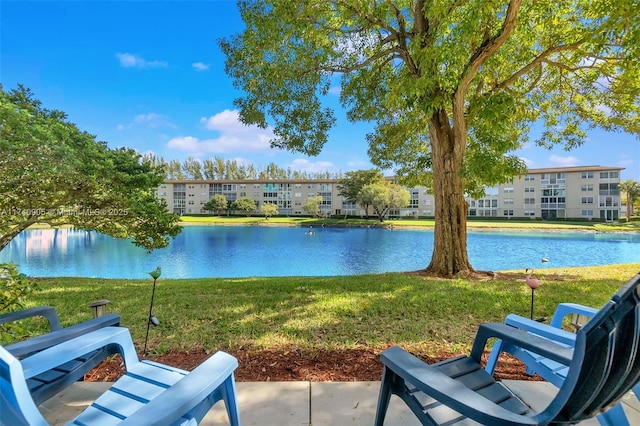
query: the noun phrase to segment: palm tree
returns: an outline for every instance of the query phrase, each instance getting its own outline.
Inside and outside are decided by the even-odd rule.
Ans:
[[[633,206],[635,200],[640,194],[640,182],[636,182],[631,180],[627,180],[619,183],[619,189],[626,193],[626,218],[628,223],[630,217],[634,215]]]

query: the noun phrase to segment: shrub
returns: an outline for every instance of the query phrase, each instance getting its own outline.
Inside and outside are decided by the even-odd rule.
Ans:
[[[37,285],[26,277],[26,275],[19,273],[17,265],[10,263],[6,264],[0,264],[0,313],[11,312],[24,308],[26,299],[37,289]],[[29,326],[21,321],[0,325],[0,332],[3,336],[2,343],[6,344],[6,339],[16,338],[25,334]]]

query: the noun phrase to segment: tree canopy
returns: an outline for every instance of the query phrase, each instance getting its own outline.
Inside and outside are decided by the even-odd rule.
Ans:
[[[368,215],[369,205],[371,204],[369,198],[365,197],[361,197],[361,190],[367,185],[378,183],[384,183],[384,176],[381,171],[374,169],[362,170],[347,172],[344,177],[339,180],[337,188],[339,195],[343,196],[347,202],[361,205],[365,211],[365,215]]]
[[[302,204],[302,210],[311,215],[315,217],[319,217],[322,216],[321,208],[320,206],[324,199],[322,195],[312,196],[307,198],[307,200],[303,206]]]
[[[267,220],[272,216],[276,216],[280,213],[279,212],[278,206],[274,203],[264,203],[260,205],[260,213],[264,215]]]
[[[97,141],[94,136],[80,130],[72,123],[68,122],[63,111],[45,109],[28,88],[20,87],[9,92],[0,91],[0,216],[0,250],[4,247],[19,233],[35,223],[57,226],[66,224],[85,229],[95,230],[117,238],[132,238],[134,243],[149,250],[165,247],[180,231],[177,215],[168,212],[166,202],[156,199],[154,192],[164,179],[163,171],[144,161],[133,149],[109,149],[106,143]]]
[[[410,201],[410,196],[409,191],[396,184],[389,183],[384,181],[367,184],[362,187],[358,195],[358,202],[362,205],[371,205],[380,222],[382,222],[390,210],[406,207]]]
[[[229,202],[225,196],[221,194],[214,194],[210,200],[203,205],[204,210],[218,213],[227,210],[229,207]]]
[[[435,201],[434,250],[426,272],[444,277],[474,273],[468,260],[466,241],[467,194],[480,195],[483,187],[505,182],[525,171],[525,163],[511,153],[528,140],[532,124],[538,123],[545,129],[534,142],[546,148],[561,143],[567,150],[584,142],[588,129],[596,126],[611,130],[639,133],[640,55],[640,3],[636,0],[509,0],[390,0],[385,2],[353,0],[239,0],[239,6],[246,30],[219,42],[226,57],[226,71],[243,94],[235,102],[244,123],[273,128],[272,146],[314,155],[320,152],[336,120],[334,112],[324,101],[334,85],[340,84],[340,100],[350,120],[375,122],[375,129],[367,136],[371,161],[383,169],[393,168],[407,186],[431,185]]]
[[[240,197],[231,204],[231,209],[234,210],[242,211],[246,216],[250,216],[257,208],[255,201],[251,198],[247,197]]]

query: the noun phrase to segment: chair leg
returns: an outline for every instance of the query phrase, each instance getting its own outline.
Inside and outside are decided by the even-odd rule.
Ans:
[[[231,426],[240,426],[240,421],[239,410],[236,397],[237,394],[233,375],[227,378],[223,386],[223,398]]]
[[[620,403],[615,406],[611,408],[606,412],[597,416],[596,418],[601,426],[630,426],[630,425],[622,406],[622,403]]]
[[[385,365],[383,372],[379,396],[376,413],[375,422],[374,421],[375,426],[383,426],[384,421],[388,408],[390,402],[390,398],[392,393],[392,388],[394,380],[395,373],[388,369]]]
[[[486,372],[493,376],[496,368],[499,357],[503,350],[503,346],[504,344],[503,340],[497,340],[494,345],[491,351],[486,364],[485,369]]]

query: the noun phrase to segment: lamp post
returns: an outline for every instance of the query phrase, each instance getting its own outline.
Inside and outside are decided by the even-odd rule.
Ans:
[[[159,325],[159,321],[156,317],[152,315],[153,306],[155,293],[157,279],[161,276],[161,267],[159,266],[154,270],[148,273],[153,279],[153,287],[148,318],[144,349],[144,355],[147,355],[147,345],[150,326],[152,324],[155,326]]]

